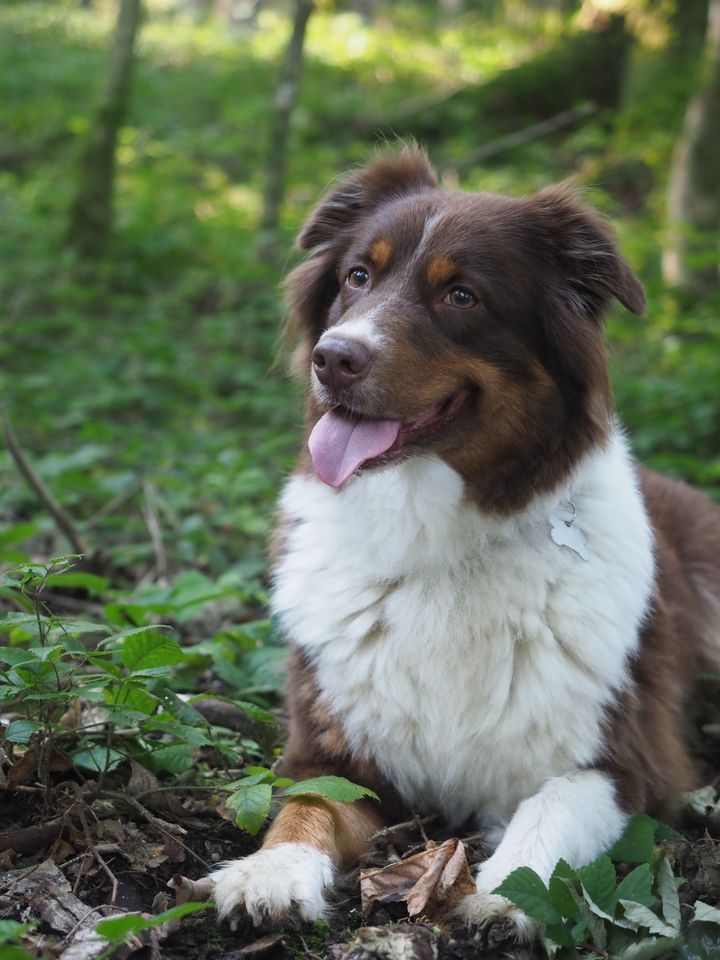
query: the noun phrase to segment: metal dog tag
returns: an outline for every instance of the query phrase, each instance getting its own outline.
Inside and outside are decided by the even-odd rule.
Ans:
[[[565,546],[572,550],[585,561],[589,561],[590,557],[585,540],[582,533],[574,524],[576,513],[575,507],[572,501],[566,501],[559,505],[558,509],[550,514],[551,538],[558,546]],[[563,516],[561,511],[569,513],[569,517]]]

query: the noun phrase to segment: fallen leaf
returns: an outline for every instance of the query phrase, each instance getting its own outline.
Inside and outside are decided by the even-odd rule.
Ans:
[[[424,915],[432,919],[446,919],[462,898],[475,892],[475,884],[470,873],[463,843],[454,837],[439,846],[431,840],[425,850],[406,859],[382,868],[374,868],[361,871],[360,880],[363,915],[368,915],[377,903],[388,903],[405,902],[409,916]]]
[[[8,786],[15,786],[34,783],[37,779],[39,755],[35,747],[30,747],[19,758],[15,758],[8,774]],[[73,769],[74,765],[71,757],[64,751],[58,747],[54,747],[47,762],[47,773],[63,773]]]

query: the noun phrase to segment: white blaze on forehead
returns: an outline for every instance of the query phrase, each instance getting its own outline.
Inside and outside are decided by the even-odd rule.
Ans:
[[[437,213],[428,217],[424,225],[422,234],[418,246],[419,251],[429,239],[443,218],[443,214]]]
[[[370,309],[348,320],[342,320],[337,324],[327,330],[320,339],[318,345],[321,346],[325,337],[340,335],[349,339],[361,341],[373,348],[378,348],[387,344],[388,339],[381,330],[382,318],[387,315],[388,304],[384,302],[374,306]]]

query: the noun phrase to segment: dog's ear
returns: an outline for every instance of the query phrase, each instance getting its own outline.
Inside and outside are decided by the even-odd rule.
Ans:
[[[344,178],[330,190],[314,210],[298,237],[297,246],[301,249],[313,249],[322,246],[335,239],[340,231],[359,218],[372,211],[384,202],[432,189],[437,186],[437,178],[424,152],[416,146],[406,146],[398,152],[380,156],[367,166]]]
[[[645,295],[641,284],[619,252],[616,239],[610,226],[599,213],[586,207],[580,200],[577,191],[569,184],[560,184],[543,190],[528,200],[535,228],[540,230],[540,239],[544,254],[551,260],[555,282],[549,295],[563,311],[597,320],[613,297],[634,314],[643,314],[645,307]]]

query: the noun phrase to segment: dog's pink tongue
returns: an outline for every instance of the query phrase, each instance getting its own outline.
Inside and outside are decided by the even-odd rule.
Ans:
[[[308,444],[315,471],[322,481],[334,487],[340,486],[366,461],[382,454],[392,446],[396,439],[401,426],[401,420],[370,419],[366,418],[351,419],[331,410],[319,420],[311,433]]]

